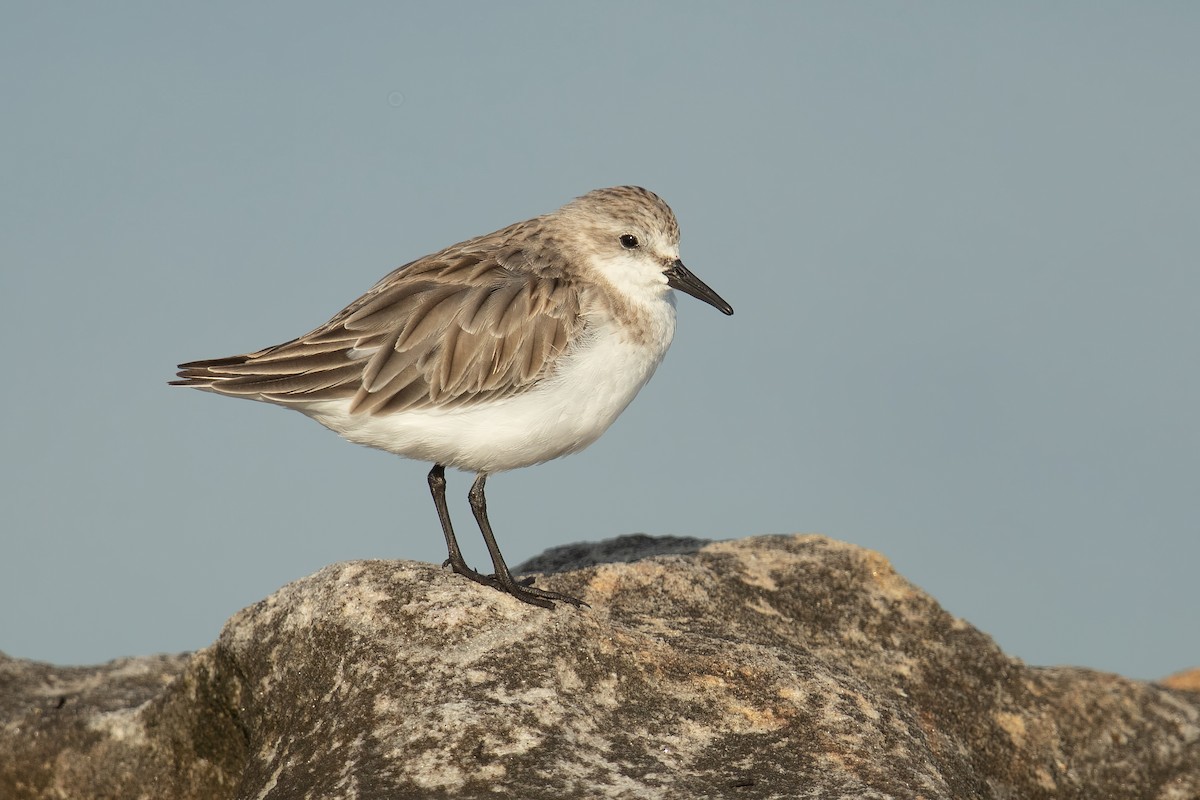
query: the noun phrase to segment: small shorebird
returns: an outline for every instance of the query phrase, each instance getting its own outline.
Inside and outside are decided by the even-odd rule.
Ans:
[[[535,605],[552,609],[554,600],[581,605],[581,600],[513,579],[496,543],[487,515],[484,488],[488,474],[537,464],[582,450],[596,440],[628,405],[659,365],[673,338],[676,322],[673,289],[679,289],[731,316],[733,308],[684,266],[679,257],[679,229],[673,212],[657,195],[640,187],[624,186],[593,191],[550,213],[451,246],[396,269],[320,327],[293,340],[249,354],[181,364],[176,384],[296,409],[353,442],[434,464],[427,478],[448,548],[448,564],[456,573]],[[484,575],[467,566],[455,538],[446,504],[444,471],[447,466],[477,473],[468,498],[493,562],[494,574]]]

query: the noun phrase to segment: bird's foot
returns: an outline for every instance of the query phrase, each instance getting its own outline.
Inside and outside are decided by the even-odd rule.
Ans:
[[[590,607],[587,603],[579,599],[563,593],[542,589],[532,586],[534,579],[531,575],[519,581],[510,580],[507,586],[503,580],[498,580],[498,588],[523,602],[546,608],[554,608],[553,601],[568,603],[577,608],[584,607]]]
[[[534,587],[534,575],[517,580],[508,575],[502,577],[495,574],[484,575],[471,568],[464,562],[456,562],[449,558],[443,563],[443,567],[450,567],[452,571],[482,585],[487,586],[510,595],[522,602],[548,609],[554,609],[554,601],[568,603],[575,607],[590,607],[587,603],[577,598],[561,593]]]

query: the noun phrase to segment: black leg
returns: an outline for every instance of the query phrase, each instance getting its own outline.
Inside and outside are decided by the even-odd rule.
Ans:
[[[428,481],[448,548],[448,558],[442,566],[450,566],[454,572],[484,585],[500,588],[494,578],[482,575],[469,567],[465,562],[453,531],[446,500],[446,481],[444,475],[445,467],[437,463],[428,474]]]
[[[491,578],[496,581],[497,587],[524,602],[546,608],[553,608],[553,600],[566,602],[578,607],[587,604],[582,601],[564,594],[540,589],[514,581],[494,537],[487,515],[484,489],[487,473],[479,473],[469,492],[469,501],[491,557],[495,571]]]

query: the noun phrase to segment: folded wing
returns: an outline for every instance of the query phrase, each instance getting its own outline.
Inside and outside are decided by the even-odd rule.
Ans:
[[[327,400],[347,400],[353,413],[381,414],[435,406],[448,408],[520,393],[549,372],[581,330],[580,299],[574,284],[547,270],[529,271],[506,268],[511,259],[464,253],[433,256],[398,269],[320,328],[289,342],[246,355],[181,364],[177,384],[280,404],[301,406]]]

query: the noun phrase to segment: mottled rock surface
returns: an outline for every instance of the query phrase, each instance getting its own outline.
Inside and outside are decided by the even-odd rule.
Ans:
[[[190,656],[131,659],[91,668],[62,668],[0,657],[0,798],[273,798],[761,798],[1153,798],[1157,800],[1200,798],[1200,694],[1076,668],[1031,668],[1003,654],[991,640],[897,575],[881,555],[819,537],[774,536],[707,544],[677,539],[666,554],[627,564],[633,542],[600,544],[625,562],[596,564],[595,547],[575,554],[588,567],[543,578],[538,583],[584,597],[592,608],[543,611],[425,564],[375,561],[331,565],[233,616],[214,645]],[[570,556],[559,553],[544,568],[565,569]]]

